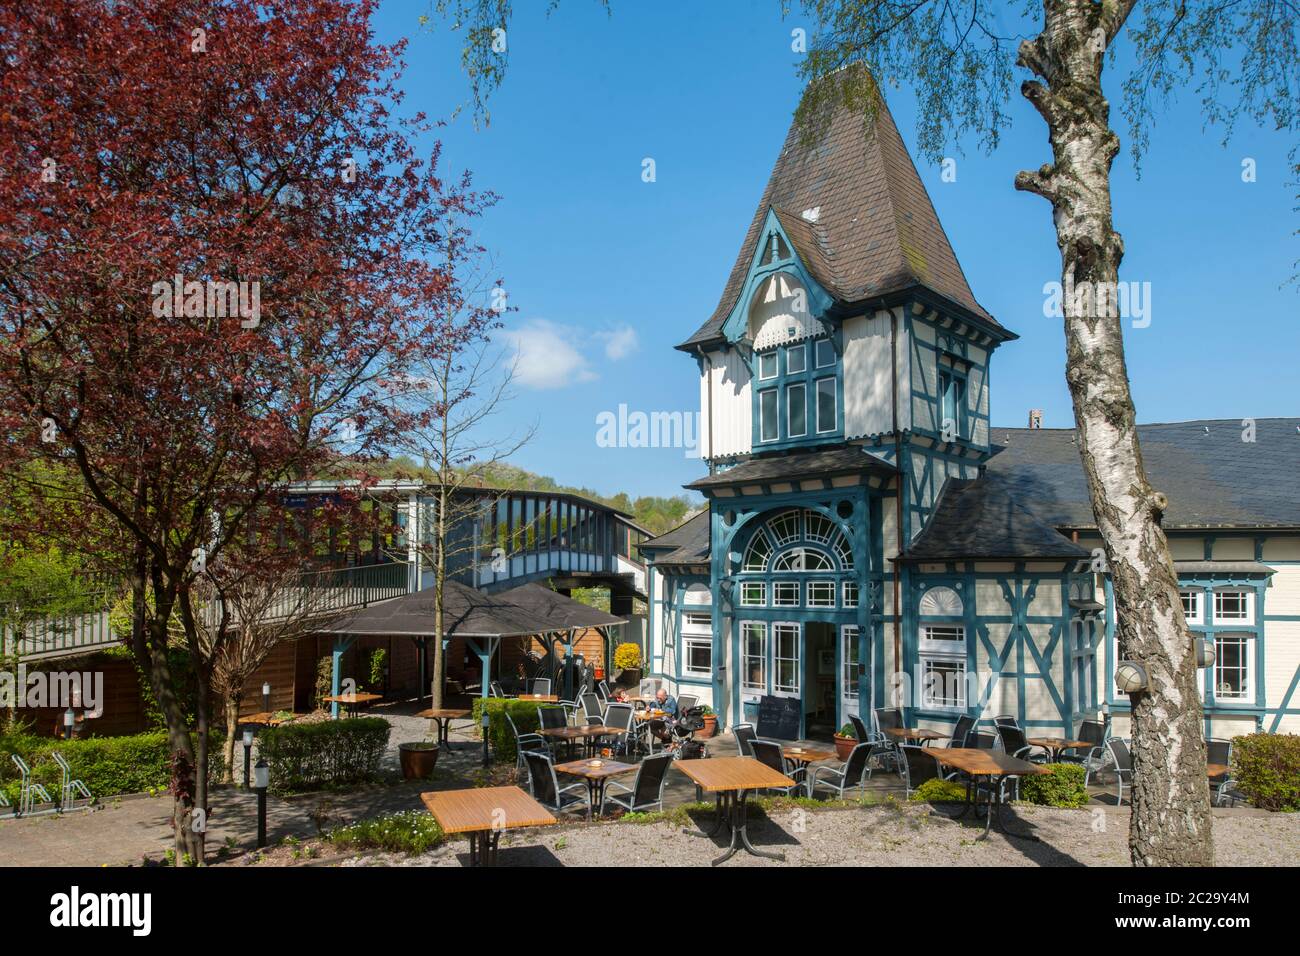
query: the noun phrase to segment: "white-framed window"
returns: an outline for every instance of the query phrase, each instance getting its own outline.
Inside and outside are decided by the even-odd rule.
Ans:
[[[740,585],[740,605],[747,607],[762,607],[766,605],[766,582],[742,581]]]
[[[713,674],[712,655],[712,637],[694,636],[688,636],[683,634],[683,645],[682,671],[685,676],[709,677]]]
[[[1197,587],[1188,589],[1180,589],[1180,597],[1185,618],[1189,625],[1203,623],[1203,591]]]
[[[784,622],[773,623],[773,694],[796,696],[800,690],[800,637],[801,627],[798,623]]]
[[[1243,589],[1223,589],[1214,591],[1214,623],[1224,622],[1244,624],[1253,623],[1253,592]]]
[[[748,693],[764,694],[767,688],[767,626],[764,622],[746,621],[741,623],[742,647],[742,690]]]
[[[835,364],[835,351],[830,340],[825,338],[816,340],[815,347],[815,367],[820,368],[832,366]]]
[[[922,677],[923,706],[930,708],[955,708],[964,709],[966,705],[965,685],[966,681],[966,659],[932,656],[923,656],[921,660]]]
[[[761,529],[753,535],[746,551],[742,567],[742,571],[765,571],[772,552],[771,544],[765,532]]]
[[[795,346],[791,346],[786,349],[787,374],[797,374],[806,371],[806,348],[803,344]]]
[[[812,581],[807,583],[806,603],[808,607],[834,607],[836,586],[834,581]]]
[[[765,442],[776,441],[779,437],[779,427],[777,390],[773,388],[760,391],[759,396],[760,431],[760,440]]]
[[[857,582],[851,581],[844,581],[842,587],[842,593],[841,606],[846,609],[851,608],[857,608],[859,600],[859,586]]]
[[[1216,700],[1250,700],[1253,696],[1253,661],[1254,637],[1253,633],[1222,632],[1215,635],[1216,660],[1214,666],[1214,683]]]
[[[816,429],[818,433],[833,432],[838,427],[837,406],[837,378],[823,378],[816,381]]]
[[[772,607],[798,607],[800,603],[800,582],[778,581],[772,584],[773,595],[772,600]]]
[[[805,436],[807,432],[807,415],[806,386],[802,383],[797,383],[786,386],[788,436],[792,438]]]
[[[778,372],[778,357],[776,351],[772,351],[759,354],[759,380],[765,380],[777,378]]]
[[[846,700],[858,700],[859,633],[861,629],[856,625],[842,625],[841,630],[841,659],[842,663],[841,672],[842,695]]]
[[[682,626],[682,634],[712,634],[712,616],[710,612],[688,611],[683,613]]]
[[[928,624],[922,626],[920,634],[920,648],[921,652],[930,651],[938,653],[960,653],[964,658],[965,652],[965,628],[960,625],[948,625]]]

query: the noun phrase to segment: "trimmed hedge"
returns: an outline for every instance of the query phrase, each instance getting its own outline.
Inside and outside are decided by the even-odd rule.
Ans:
[[[949,802],[964,802],[966,798],[966,786],[955,781],[932,778],[921,783],[912,793],[908,799],[914,802],[928,802],[932,803]]]
[[[261,730],[258,735],[258,754],[269,766],[270,790],[278,795],[374,781],[378,776],[391,731],[388,721],[375,716],[306,723],[293,723]]]
[[[1082,765],[1067,763],[1046,764],[1047,774],[1024,775],[1020,781],[1020,799],[1031,804],[1067,808],[1080,808],[1087,805],[1090,799],[1085,786],[1086,770]]]
[[[1293,812],[1300,811],[1300,735],[1257,733],[1234,738],[1232,742],[1231,775],[1238,788],[1255,807],[1272,811]]]
[[[517,759],[515,739],[505,718],[507,711],[521,734],[537,731],[540,725],[538,714],[539,707],[554,708],[558,705],[540,704],[535,701],[524,701],[505,698],[480,698],[473,700],[472,711],[475,723],[481,730],[483,709],[487,708],[490,722],[488,730],[490,744],[495,757],[498,761],[513,762]]]

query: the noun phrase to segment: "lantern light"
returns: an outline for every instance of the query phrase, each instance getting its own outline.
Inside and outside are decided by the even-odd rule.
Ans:
[[[1148,676],[1144,667],[1139,663],[1132,661],[1121,661],[1115,670],[1115,680],[1117,688],[1120,692],[1130,694],[1140,692],[1148,687]]]
[[[1216,657],[1214,642],[1207,638],[1199,637],[1194,640],[1194,649],[1198,668],[1210,667],[1215,663]]]

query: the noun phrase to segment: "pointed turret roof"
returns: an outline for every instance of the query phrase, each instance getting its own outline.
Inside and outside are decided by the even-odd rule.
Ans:
[[[768,209],[773,209],[796,252],[814,278],[840,303],[850,304],[915,287],[926,289],[991,327],[1011,337],[976,300],[883,99],[873,121],[865,126],[862,116],[843,106],[837,108],[822,139],[815,146],[805,147],[793,122],[715,311],[705,324],[678,348],[689,349],[721,338],[722,325],[740,297]]]

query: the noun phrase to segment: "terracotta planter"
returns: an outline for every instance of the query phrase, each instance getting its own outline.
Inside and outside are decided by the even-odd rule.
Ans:
[[[859,741],[854,736],[842,736],[837,733],[834,736],[834,743],[838,759],[843,761],[847,761],[852,751]]]
[[[404,779],[426,779],[431,775],[436,765],[439,753],[439,745],[431,742],[399,743],[399,756]]]
[[[694,734],[695,738],[705,739],[713,737],[716,733],[717,721],[717,716],[714,714],[701,715],[704,722],[704,726]]]

